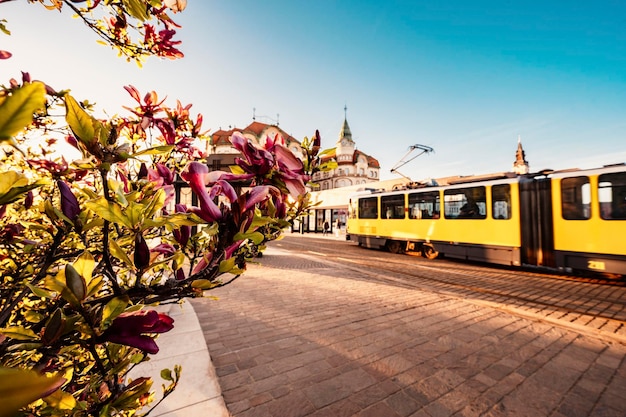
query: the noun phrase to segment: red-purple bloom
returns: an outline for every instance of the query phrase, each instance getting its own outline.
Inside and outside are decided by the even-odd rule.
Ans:
[[[144,43],[145,45],[149,45],[152,52],[158,56],[166,57],[172,59],[181,58],[185,55],[174,46],[181,43],[181,41],[177,41],[171,40],[176,33],[176,31],[169,29],[165,29],[161,30],[157,33],[152,25],[146,24],[145,26]]]
[[[279,169],[279,176],[284,182],[287,189],[292,196],[296,197],[305,193],[306,193],[305,182],[309,180],[308,176],[304,174],[304,167],[302,161],[295,156],[289,149],[281,145],[275,145],[274,150]]]
[[[244,158],[236,158],[235,162],[246,172],[254,174],[260,183],[272,183],[272,179],[277,179],[279,187],[286,188],[287,192],[296,197],[306,192],[305,183],[310,179],[304,172],[304,166],[301,160],[296,157],[290,150],[278,142],[277,138],[273,139],[267,138],[265,149],[259,148],[238,132],[234,132],[231,137],[231,142],[235,148],[241,152]]]
[[[156,169],[147,169],[147,178],[156,184],[158,188],[162,188],[165,192],[166,196],[166,199],[164,203],[166,206],[175,196],[175,189],[173,185],[175,178],[175,172],[171,170],[162,164],[156,164]]]
[[[231,202],[235,201],[237,197],[235,189],[225,178],[241,178],[241,176],[230,174],[232,176],[225,176],[218,172],[213,172],[209,173],[208,167],[202,163],[196,162],[191,162],[180,175],[186,181],[187,181],[198,198],[200,206],[200,210],[192,208],[188,209],[196,214],[204,220],[210,222],[221,220],[223,216],[220,207],[213,201],[219,196],[224,196]],[[206,183],[211,184],[208,190]]]
[[[166,256],[172,256],[176,251],[176,250],[171,244],[165,243],[161,243],[150,250],[150,252],[158,253],[163,255]]]
[[[174,320],[166,314],[156,312],[155,310],[142,310],[128,313],[123,313],[114,319],[112,323],[102,336],[101,340],[120,344],[137,348],[151,354],[155,354],[160,350],[153,338],[150,334],[167,332],[172,329]]]
[[[267,174],[271,171],[275,164],[274,158],[272,154],[266,150],[259,148],[252,143],[239,132],[234,132],[230,139],[233,146],[243,154],[244,158],[236,158],[235,162],[245,171],[256,175],[263,176]]]
[[[200,217],[209,222],[212,222],[221,218],[221,212],[218,206],[212,200],[206,188],[205,181],[205,176],[209,173],[207,165],[197,162],[191,162],[181,174],[181,177],[188,182],[194,193],[197,195],[201,210],[197,213]]]

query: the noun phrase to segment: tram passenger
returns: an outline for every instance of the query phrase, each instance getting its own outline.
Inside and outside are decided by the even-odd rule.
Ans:
[[[479,214],[479,209],[476,203],[472,201],[469,201],[463,205],[460,209],[459,216],[457,217],[462,218],[471,218],[478,217],[480,213]]]

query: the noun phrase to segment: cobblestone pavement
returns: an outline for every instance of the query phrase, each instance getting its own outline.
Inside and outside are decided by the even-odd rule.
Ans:
[[[497,303],[472,303],[460,296],[422,288],[408,288],[388,282],[364,279],[353,269],[343,269],[309,258],[299,257],[300,269],[280,268],[281,264],[295,261],[288,252],[270,246],[259,265],[250,265],[247,273],[229,286],[211,291],[219,300],[204,299],[193,301],[212,358],[227,407],[233,416],[378,416],[391,417],[500,416],[557,417],[626,415],[626,344],[582,324],[573,327],[497,308]]]

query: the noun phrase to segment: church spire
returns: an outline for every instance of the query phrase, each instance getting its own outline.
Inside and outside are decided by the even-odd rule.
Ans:
[[[516,159],[513,165],[513,171],[519,175],[528,174],[529,172],[529,164],[525,157],[525,153],[522,146],[521,141],[521,137],[522,136],[518,135],[518,144],[516,152]]]
[[[352,138],[352,134],[349,126],[347,120],[347,106],[344,106],[344,122],[337,141],[336,146],[336,154],[337,162],[347,162],[352,161],[355,151],[356,146]]]
[[[339,143],[345,146],[345,145],[354,144],[352,137],[351,131],[347,121],[347,106],[348,105],[344,106],[344,122],[341,130],[339,135],[338,142]]]

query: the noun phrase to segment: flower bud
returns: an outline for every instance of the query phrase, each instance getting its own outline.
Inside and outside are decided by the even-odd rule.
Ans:
[[[61,208],[64,215],[72,221],[73,221],[77,218],[80,211],[80,207],[78,201],[72,192],[70,188],[64,181],[58,180],[57,184],[61,193]]]
[[[34,197],[32,191],[29,191],[26,195],[24,203],[24,207],[28,210],[31,206],[32,207]]]
[[[148,246],[145,240],[141,234],[137,233],[135,237],[134,265],[137,269],[142,270],[148,266],[150,262],[150,251]]]

